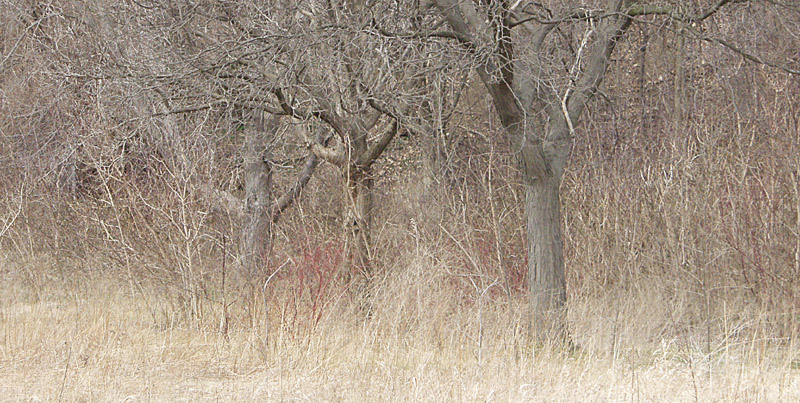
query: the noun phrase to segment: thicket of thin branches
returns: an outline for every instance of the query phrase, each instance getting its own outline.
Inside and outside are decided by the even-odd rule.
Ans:
[[[467,51],[450,37],[410,38],[398,34],[435,22],[431,12],[408,13],[389,2],[365,16],[325,10],[322,1],[278,4],[207,2],[8,2],[0,14],[0,204],[0,254],[6,262],[49,262],[12,275],[37,284],[44,277],[114,275],[135,294],[143,287],[158,287],[177,300],[188,317],[201,318],[207,306],[256,313],[262,301],[290,327],[312,327],[333,311],[362,304],[345,277],[354,247],[347,162],[350,137],[336,132],[339,118],[359,124],[370,145],[391,140],[368,171],[374,197],[367,254],[373,266],[373,299],[388,304],[416,287],[411,280],[436,288],[442,306],[513,305],[526,299],[526,258],[519,176],[513,152],[472,70],[482,51]],[[798,65],[797,11],[789,4],[748,2],[725,10],[701,31],[654,16],[641,17],[617,49],[610,74],[588,107],[588,118],[579,126],[562,187],[569,300],[579,302],[613,295],[620,300],[643,291],[660,296],[665,303],[659,312],[648,312],[652,335],[686,330],[724,339],[720,311],[734,305],[742,318],[752,311],[765,312],[771,334],[782,339],[796,333],[800,269],[800,110],[800,80],[778,67]],[[232,284],[239,254],[239,221],[208,188],[237,199],[244,197],[242,149],[254,109],[278,115],[281,123],[268,141],[275,199],[291,190],[314,146],[329,151],[293,204],[273,224],[256,297],[239,295]],[[558,33],[572,46],[580,47],[586,27],[579,23]],[[429,278],[418,278],[410,268],[422,263],[440,268]],[[571,323],[579,329],[586,311],[573,311]],[[691,306],[675,318],[668,306]],[[550,63],[562,63],[561,54],[553,54]]]

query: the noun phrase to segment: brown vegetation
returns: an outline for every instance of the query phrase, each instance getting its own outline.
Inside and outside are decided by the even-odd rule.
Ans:
[[[716,401],[800,399],[800,126],[797,29],[800,15],[794,4],[781,2],[697,2],[695,12],[724,6],[703,24],[654,12],[637,16],[616,47],[610,69],[577,125],[560,186],[566,291],[566,325],[573,347],[530,337],[529,238],[523,204],[526,194],[514,141],[475,69],[484,64],[448,37],[413,43],[398,31],[434,14],[409,16],[388,6],[372,23],[387,23],[382,34],[352,28],[361,14],[319,14],[314,1],[283,9],[271,19],[230,21],[262,11],[257,1],[233,10],[218,2],[181,3],[146,11],[149,2],[17,2],[0,11],[0,391],[8,400],[303,400]],[[305,64],[305,54],[289,51],[297,65],[268,73],[248,64],[238,74],[262,75],[255,81],[225,81],[232,70],[220,69],[209,75],[189,73],[191,66],[267,50],[241,38],[304,11],[321,17],[292,29],[293,39],[312,34],[314,55],[329,64],[346,59],[340,70]],[[587,25],[581,20],[557,33],[560,41],[580,47]],[[313,32],[330,18],[346,27],[327,38]],[[378,46],[404,63],[382,65]],[[217,46],[236,32],[236,47]],[[248,196],[267,198],[248,211]],[[348,129],[336,134],[338,118],[347,119]],[[372,199],[359,207],[358,196]]]

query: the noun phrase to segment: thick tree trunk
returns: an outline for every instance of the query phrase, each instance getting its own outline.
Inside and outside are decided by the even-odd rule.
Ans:
[[[261,271],[269,250],[271,216],[270,218],[271,173],[267,148],[267,132],[273,127],[266,127],[263,114],[257,113],[254,127],[248,128],[245,132],[244,162],[245,178],[245,195],[244,199],[240,246],[241,262],[241,275],[243,279],[249,282]]]
[[[472,1],[436,0],[436,4],[452,29],[462,36],[461,40],[476,48],[483,48],[488,44],[498,51],[476,70],[491,97],[502,124],[514,147],[520,167],[526,192],[525,208],[527,221],[529,285],[534,332],[541,341],[568,340],[565,311],[566,293],[564,275],[563,242],[561,234],[559,188],[574,129],[589,100],[593,97],[603,79],[617,41],[630,25],[632,19],[624,14],[633,2],[629,0],[607,0],[608,16],[600,20],[593,33],[593,39],[575,62],[580,69],[570,72],[574,83],[554,97],[543,83],[550,80],[545,38],[560,24],[556,23],[541,24],[528,29],[531,35],[527,40],[532,47],[527,53],[532,71],[520,70],[516,61],[521,60],[514,52],[510,19],[500,18],[500,29],[487,29],[493,19],[491,13],[488,19]],[[550,116],[542,117],[540,112],[545,112]]]
[[[528,286],[530,302],[531,334],[537,342],[569,340],[565,311],[566,295],[564,252],[561,225],[561,207],[559,190],[571,138],[568,125],[558,110],[552,110],[548,124],[530,119],[524,127],[522,123],[511,123],[506,129],[516,149],[526,195],[525,208],[528,255]]]
[[[551,176],[525,184],[526,195],[525,208],[528,243],[528,276],[533,333],[538,340],[557,340],[566,338],[566,320],[565,311],[566,295],[565,270],[561,224],[561,209],[559,193],[560,177]]]

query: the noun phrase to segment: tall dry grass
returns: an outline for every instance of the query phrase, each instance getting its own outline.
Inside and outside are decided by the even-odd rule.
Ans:
[[[228,312],[229,328],[221,330],[224,311],[218,301],[210,301],[193,317],[157,285],[144,284],[133,295],[124,282],[108,273],[68,285],[54,278],[39,279],[39,292],[31,290],[30,281],[11,274],[23,272],[22,267],[5,265],[0,322],[2,333],[2,390],[5,401],[133,400],[186,401],[229,399],[241,400],[450,401],[502,400],[515,401],[693,401],[788,401],[800,396],[796,357],[799,352],[791,340],[774,340],[767,310],[742,311],[736,303],[723,311],[713,335],[723,341],[708,353],[700,335],[687,322],[697,316],[690,292],[613,289],[606,294],[569,300],[572,333],[581,346],[575,353],[530,346],[518,337],[525,313],[524,300],[516,298],[510,307],[483,294],[480,288],[453,295],[453,269],[435,258],[436,253],[422,247],[377,285],[373,315],[370,319],[344,297],[334,296],[318,322],[307,304],[299,314],[307,320],[297,321],[297,312],[285,308],[285,302],[299,297],[288,288],[269,293],[268,313],[262,308],[243,310],[237,302]],[[51,263],[33,260],[25,263],[42,272]],[[671,300],[667,305],[662,298],[667,293]],[[664,322],[672,323],[675,328],[665,329]]]

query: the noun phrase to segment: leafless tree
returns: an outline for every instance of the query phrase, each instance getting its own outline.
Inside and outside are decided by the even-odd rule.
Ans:
[[[426,133],[434,172],[446,157],[445,136],[473,74],[482,84],[518,161],[525,193],[529,293],[535,334],[547,340],[568,338],[565,316],[566,290],[559,189],[575,135],[594,96],[600,91],[619,45],[636,25],[656,25],[675,32],[682,42],[703,42],[745,59],[787,73],[798,73],[797,58],[782,60],[717,32],[711,24],[727,15],[772,8],[797,20],[798,10],[792,2],[713,0],[647,2],[627,0],[581,1],[555,0],[540,2],[521,0],[343,1],[325,0],[281,1],[253,0],[234,2],[206,0],[136,1],[114,3],[99,1],[32,4],[15,8],[14,19],[22,21],[0,55],[0,75],[11,69],[28,37],[37,39],[53,64],[49,74],[94,97],[70,100],[97,114],[64,149],[71,159],[56,159],[73,183],[81,157],[116,181],[133,186],[131,166],[149,157],[181,186],[166,186],[183,204],[199,185],[195,158],[214,159],[203,153],[205,129],[232,134],[226,145],[241,157],[243,198],[212,184],[205,191],[239,219],[244,276],[253,276],[269,249],[270,225],[292,204],[322,162],[335,167],[344,186],[348,215],[342,219],[349,240],[351,266],[370,277],[375,253],[370,231],[373,214],[374,166],[400,132]],[[299,173],[279,198],[271,192],[280,146],[302,155]],[[683,60],[675,60],[675,110],[682,109]],[[191,242],[190,214],[180,218],[166,207],[159,209],[187,234],[184,241]],[[106,204],[113,205],[114,192],[105,180]],[[45,122],[48,115],[43,107],[35,112]],[[641,46],[642,60],[649,48]]]
[[[404,125],[413,125],[412,116],[424,90],[420,82],[425,66],[417,63],[415,43],[400,43],[377,33],[374,28],[378,19],[385,26],[394,27],[411,18],[395,5],[382,3],[309,1],[301,2],[175,2],[147,6],[142,3],[142,25],[150,24],[164,45],[161,60],[170,60],[170,69],[138,76],[162,93],[171,106],[165,114],[191,113],[213,109],[236,108],[292,118],[285,122],[309,151],[304,170],[289,193],[273,202],[271,218],[276,219],[311,176],[320,160],[337,167],[347,190],[348,216],[344,220],[351,241],[351,264],[369,277],[372,257],[370,229],[374,206],[372,202],[373,180],[372,167]],[[245,201],[258,197],[251,193],[267,184],[248,182],[250,178],[268,178],[262,171],[270,164],[255,166],[255,151],[246,137],[245,170],[256,169],[261,173],[245,173]],[[256,146],[262,154],[265,148]]]
[[[767,61],[738,47],[724,39],[710,36],[703,32],[703,23],[724,8],[741,2],[725,0],[687,4],[674,2],[653,3],[627,0],[596,2],[551,1],[546,2],[508,1],[435,0],[419,8],[428,11],[429,29],[383,33],[394,38],[430,40],[434,38],[444,38],[456,42],[474,55],[476,73],[484,85],[502,125],[515,150],[526,194],[525,207],[528,247],[528,278],[534,333],[543,340],[568,340],[565,311],[566,291],[559,189],[575,131],[589,102],[597,92],[612,62],[615,48],[634,22],[651,23],[645,18],[662,18],[680,25],[690,38],[717,43],[751,60],[792,72],[797,70],[785,65]],[[776,7],[789,5],[775,2]]]

